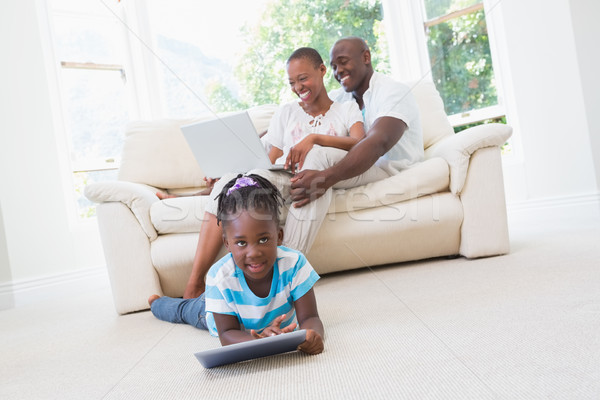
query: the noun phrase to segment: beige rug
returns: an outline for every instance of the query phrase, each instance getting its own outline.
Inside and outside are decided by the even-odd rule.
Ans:
[[[433,260],[363,270],[322,277],[316,289],[320,313],[326,329],[326,351],[316,357],[293,353],[206,370],[197,362],[192,353],[219,345],[219,340],[191,327],[160,322],[147,312],[117,317],[105,289],[50,303],[51,309],[37,307],[0,312],[2,362],[0,372],[0,399],[54,398],[93,399],[366,399],[393,398],[408,399],[600,399],[600,227],[595,224],[576,230],[562,229],[512,230],[512,253],[506,256],[475,260]]]

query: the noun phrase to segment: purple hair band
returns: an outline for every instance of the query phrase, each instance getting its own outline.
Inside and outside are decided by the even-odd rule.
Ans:
[[[256,187],[260,187],[260,186],[256,181],[251,178],[246,176],[238,177],[234,185],[226,191],[226,196],[228,196],[233,192],[243,187],[248,187],[252,186]]]

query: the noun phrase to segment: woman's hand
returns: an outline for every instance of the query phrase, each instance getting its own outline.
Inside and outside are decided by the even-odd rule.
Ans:
[[[296,328],[297,324],[293,323],[289,325],[284,328],[280,328],[281,324],[286,317],[285,314],[278,317],[267,327],[260,333],[255,330],[251,330],[251,335],[256,339],[258,339],[271,336],[275,336],[284,333],[292,332]]]
[[[312,149],[315,143],[316,134],[309,134],[298,143],[290,149],[285,163],[284,168],[291,170],[292,174],[296,172],[296,165],[298,166],[298,170],[302,169],[307,153]]]

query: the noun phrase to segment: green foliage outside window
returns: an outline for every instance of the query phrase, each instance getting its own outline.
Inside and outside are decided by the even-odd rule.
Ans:
[[[474,123],[457,126],[453,128],[455,133],[465,130],[469,128],[483,124],[492,123],[499,123],[506,124],[506,118],[507,117],[503,116],[501,117],[488,119]]]
[[[216,81],[207,86],[208,97],[214,111],[227,111],[238,110],[261,104],[278,104],[289,91],[284,62],[296,48],[304,46],[314,47],[319,51],[328,67],[329,50],[336,40],[345,36],[359,36],[364,38],[370,46],[375,69],[384,73],[390,73],[388,49],[382,22],[383,16],[380,0],[326,0],[316,2],[312,0],[274,0],[267,5],[258,23],[242,27],[247,46],[234,69],[236,77],[242,88],[236,95],[220,81]],[[434,81],[444,101],[446,113],[452,115],[497,104],[497,96],[484,12],[480,9],[428,28],[428,46]],[[479,3],[477,0],[425,0],[427,14],[430,19]],[[328,91],[340,87],[329,70],[324,80]],[[469,126],[455,128],[460,131]],[[502,119],[490,122],[506,122]]]
[[[454,12],[468,7],[482,2],[482,0],[424,0],[425,11],[426,15],[426,19],[429,20]]]
[[[227,88],[217,82],[209,88],[208,97],[216,111],[228,111],[261,104],[280,103],[282,97],[290,90],[287,81],[285,63],[290,54],[299,47],[308,46],[317,49],[328,67],[329,51],[337,39],[346,36],[358,36],[364,38],[370,47],[374,65],[378,71],[385,73],[390,72],[387,48],[382,21],[383,13],[379,0],[326,0],[322,1],[306,0],[275,0],[267,5],[257,25],[247,25],[242,28],[247,44],[245,53],[241,55],[235,69],[236,75],[243,89],[237,98]],[[328,91],[340,87],[329,70],[324,80]]]
[[[428,29],[428,48],[430,57],[433,79],[444,101],[446,111],[448,115],[457,114],[474,109],[478,109],[494,105],[498,102],[484,11],[479,10],[433,26]]]

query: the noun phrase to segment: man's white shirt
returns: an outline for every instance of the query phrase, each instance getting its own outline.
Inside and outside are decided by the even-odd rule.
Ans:
[[[385,117],[393,117],[401,120],[407,125],[407,129],[400,140],[384,155],[375,164],[393,174],[414,164],[423,161],[424,157],[423,140],[420,118],[417,104],[409,87],[381,73],[374,72],[370,80],[369,87],[363,95],[364,107],[364,116],[365,130],[368,136],[371,127],[378,118]],[[341,88],[329,93],[330,98],[335,101],[343,102],[355,100],[351,93],[346,92]]]

